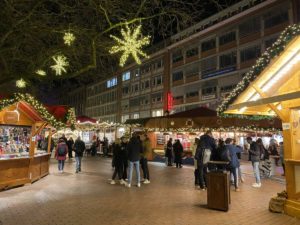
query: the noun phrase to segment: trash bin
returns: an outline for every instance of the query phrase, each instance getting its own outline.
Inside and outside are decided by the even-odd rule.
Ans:
[[[207,202],[208,208],[220,210],[224,211],[228,211],[229,209],[229,205],[231,200],[230,197],[230,173],[224,169],[226,165],[228,162],[211,161],[209,163],[211,164],[215,164],[218,169],[211,171],[207,173]]]

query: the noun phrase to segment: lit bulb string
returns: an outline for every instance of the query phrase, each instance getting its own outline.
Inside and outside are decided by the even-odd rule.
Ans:
[[[241,93],[246,89],[251,82],[255,80],[258,75],[267,67],[273,58],[277,57],[280,53],[284,51],[285,48],[292,39],[300,34],[300,24],[295,24],[287,27],[281,34],[275,43],[265,51],[262,55],[256,62],[256,63],[250,70],[243,78],[241,82],[239,82],[233,91],[223,101],[217,108],[218,115],[225,117],[239,117],[259,120],[260,119],[270,119],[274,117],[269,116],[255,115],[257,116],[234,115],[225,114],[223,113],[229,106],[238,96]]]
[[[65,117],[66,124],[57,120],[53,115],[49,113],[42,103],[41,103],[32,96],[29,94],[15,93],[11,99],[6,99],[0,100],[0,110],[3,110],[4,108],[14,104],[20,101],[24,101],[28,103],[40,114],[42,118],[50,124],[57,129],[60,129],[66,127],[66,125],[70,125],[72,127],[70,128],[75,128],[76,119],[75,112],[73,108],[69,108]]]

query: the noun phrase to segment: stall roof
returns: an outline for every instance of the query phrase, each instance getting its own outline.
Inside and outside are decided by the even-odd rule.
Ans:
[[[299,101],[300,97],[299,85],[300,81],[299,75],[300,67],[300,25],[294,25],[287,28],[280,36],[273,46],[264,53],[261,58],[257,60],[256,65],[252,67],[252,69],[237,86],[229,96],[229,97],[224,100],[217,110],[221,112],[237,114],[262,115],[275,115],[275,113],[283,118],[281,111],[287,106],[291,107],[293,103],[292,101]]]
[[[97,123],[97,120],[87,116],[83,115],[79,116],[77,116],[76,119],[77,122],[80,123]]]

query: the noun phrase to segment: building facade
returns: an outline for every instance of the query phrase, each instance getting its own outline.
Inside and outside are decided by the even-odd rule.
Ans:
[[[228,95],[265,49],[271,46],[285,28],[290,24],[299,22],[299,0],[251,0],[246,0],[234,5],[171,37],[171,42],[168,46],[162,47],[154,53],[140,65],[133,64],[118,72],[106,80],[87,86],[86,91],[86,114],[102,121],[117,122],[124,122],[128,119],[161,116],[166,112],[173,113],[204,106],[215,109],[224,97]]]

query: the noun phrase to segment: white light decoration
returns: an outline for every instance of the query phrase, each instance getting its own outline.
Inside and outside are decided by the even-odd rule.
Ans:
[[[109,50],[110,54],[114,54],[119,52],[123,52],[120,61],[119,65],[122,67],[124,66],[129,56],[132,55],[137,64],[141,64],[140,56],[147,58],[149,58],[146,53],[144,53],[141,49],[144,45],[148,45],[150,42],[150,36],[148,36],[142,37],[141,32],[141,25],[139,25],[135,30],[131,30],[126,24],[126,31],[123,29],[121,29],[121,34],[123,39],[121,39],[113,35],[109,36],[114,39],[117,42],[115,46],[114,46]]]
[[[63,73],[61,72],[66,72],[65,66],[66,68],[69,64],[66,57],[63,55],[58,55],[57,57],[53,56],[52,58],[55,62],[56,64],[51,66],[51,70],[52,68],[55,72],[57,76],[59,76]]]
[[[239,113],[242,113],[246,111],[247,107],[241,107],[243,108],[239,109]]]
[[[72,34],[74,33],[67,32],[64,34],[63,41],[64,39],[64,44],[69,45],[67,46],[71,46],[72,44],[75,40],[76,39],[74,35]]]
[[[25,88],[26,86],[26,81],[21,78],[22,79],[17,80],[16,83],[16,87],[21,88]]]
[[[40,70],[40,69],[36,71],[36,74],[42,76],[46,76],[46,72],[44,70]]]

